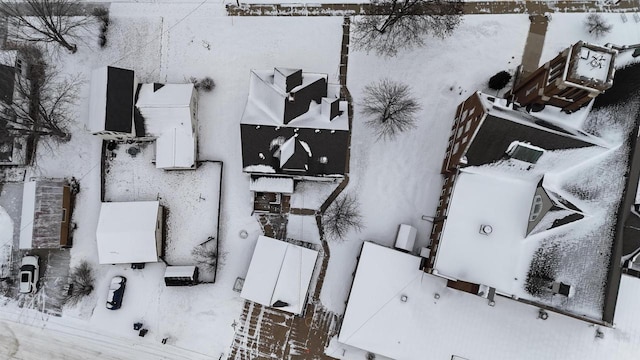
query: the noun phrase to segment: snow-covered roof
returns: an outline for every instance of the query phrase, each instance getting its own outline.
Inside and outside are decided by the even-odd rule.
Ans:
[[[289,124],[285,125],[283,121],[285,116],[285,104],[288,100],[288,93],[283,91],[279,86],[274,85],[274,70],[252,70],[251,74],[248,100],[242,117],[241,124],[263,125],[270,126],[287,126],[305,128],[336,130],[348,130],[347,101],[340,101],[339,105],[341,114],[330,120],[327,114],[323,114],[321,104],[310,101],[308,111],[292,120]],[[320,79],[327,79],[327,74],[309,73],[303,72],[302,84],[292,90],[294,93]],[[327,98],[332,99],[339,98],[339,85],[327,84]]]
[[[550,313],[548,319],[544,321],[537,317],[539,308],[501,297],[496,295],[495,306],[488,306],[487,299],[448,288],[446,279],[439,278],[418,270],[421,258],[372,243],[365,242],[359,260],[338,338],[339,342],[397,360],[434,359],[450,359],[453,354],[469,359],[511,358],[522,359],[601,359],[624,353],[623,358],[632,358],[636,347],[627,349],[628,339],[624,334],[639,334],[640,312],[637,301],[640,290],[640,280],[629,276],[622,276],[615,329],[601,328],[605,338],[594,340],[595,328],[575,319]],[[337,346],[326,352],[331,356],[339,357],[344,347]],[[355,358],[354,352],[346,347],[349,356],[344,358]],[[402,302],[402,295],[406,295],[406,302]]]
[[[22,208],[19,247],[21,249],[32,249],[33,229],[33,223],[35,219],[36,186],[36,181],[30,181],[25,183],[23,189]]]
[[[160,254],[160,238],[157,234],[157,223],[159,215],[162,211],[158,201],[138,201],[134,202],[110,202],[102,203],[96,232],[99,264],[138,263],[157,262]]]
[[[190,168],[194,166],[196,159],[196,141],[195,127],[192,121],[194,117],[191,100],[194,93],[194,84],[141,84],[139,91],[136,106],[144,118],[146,133],[152,136],[156,136],[156,168]]]
[[[193,276],[196,269],[196,266],[167,266],[165,270],[164,276],[165,278],[172,277],[188,277],[186,278]]]
[[[289,194],[293,193],[293,189],[294,183],[293,179],[289,178],[275,177],[261,176],[263,177],[252,178],[250,184],[250,190],[256,192],[268,192]]]
[[[133,115],[134,91],[136,86],[136,82],[133,70],[110,67],[101,67],[93,71],[91,77],[91,85],[89,98],[90,102],[89,116],[87,126],[88,130],[93,133],[104,131],[113,131],[121,133],[134,134]]]
[[[277,301],[286,302],[287,306],[278,308],[282,310],[299,315],[304,309],[308,290],[318,254],[317,251],[264,236],[259,236],[244,283],[241,296],[246,299],[271,307]]]
[[[610,82],[612,73],[611,71],[614,65],[614,61],[617,51],[612,49],[584,43],[579,43],[580,46],[575,55],[575,62],[573,70],[575,76],[582,80],[586,80],[601,83],[605,83]]]
[[[532,201],[536,188],[535,182],[507,177],[501,177],[461,170],[456,181],[434,266],[434,270],[440,275],[447,277],[490,286],[506,294],[513,294],[521,287],[526,277],[529,261],[537,243],[533,243],[533,250],[528,246],[531,242],[525,241],[527,227]],[[490,226],[492,230],[489,234],[481,233],[481,226]]]
[[[17,58],[18,52],[17,50],[0,50],[0,65],[3,65],[11,67],[15,67]]]
[[[365,242],[361,252],[338,339],[339,342],[367,350],[385,356],[397,359],[413,359],[415,355],[415,337],[429,336],[429,333],[420,333],[415,325],[419,321],[413,320],[423,312],[417,310],[426,303],[418,299],[422,277],[429,276],[419,269],[422,258],[369,242]],[[402,295],[406,296],[406,302],[403,301]]]

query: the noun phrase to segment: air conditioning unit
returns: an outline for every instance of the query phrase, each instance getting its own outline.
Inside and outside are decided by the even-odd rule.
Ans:
[[[487,236],[491,234],[493,230],[491,225],[484,224],[480,226],[479,233],[483,235],[487,235]]]

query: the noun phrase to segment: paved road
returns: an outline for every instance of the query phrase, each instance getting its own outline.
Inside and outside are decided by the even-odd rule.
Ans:
[[[581,13],[592,11],[605,12],[636,12],[640,10],[640,2],[636,0],[622,0],[616,5],[603,5],[603,1],[587,1],[583,0],[567,1],[498,1],[476,2],[466,2],[462,4],[462,13],[467,14],[540,14],[556,12]],[[240,16],[340,16],[363,15],[372,15],[384,13],[384,9],[377,8],[368,3],[334,4],[323,4],[317,3],[299,4],[243,4],[239,5],[227,4],[227,15]],[[430,6],[425,6],[425,13],[430,12]]]
[[[50,360],[58,359],[63,360],[117,360],[128,359],[151,360],[198,360],[211,359],[211,357],[177,348],[170,345],[151,344],[142,340],[130,340],[107,337],[102,335],[68,327],[66,328],[52,330],[45,327],[32,326],[5,320],[0,320],[0,359],[41,360],[45,359]]]

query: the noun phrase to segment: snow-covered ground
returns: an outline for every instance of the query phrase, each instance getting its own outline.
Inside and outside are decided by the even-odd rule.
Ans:
[[[326,73],[332,82],[337,82],[342,24],[341,17],[226,17],[223,4],[164,4],[160,1],[152,3],[115,2],[110,6],[111,22],[106,49],[81,44],[76,55],[60,53],[59,60],[67,73],[80,73],[84,79],[71,141],[52,148],[41,147],[37,166],[27,176],[77,177],[82,187],[76,201],[73,221],[79,226],[74,233],[72,265],[87,259],[97,270],[96,292],[76,307],[67,309],[60,319],[37,317],[8,303],[1,313],[40,327],[72,326],[85,332],[86,337],[137,348],[159,346],[161,338],[169,337],[165,358],[199,358],[179,352],[184,349],[216,358],[230,347],[234,321],[239,317],[243,301],[232,289],[235,278],[245,276],[260,228],[252,214],[248,177],[242,174],[239,124],[248,91],[249,70],[285,66]],[[224,161],[219,229],[221,251],[224,255],[216,283],[187,288],[166,288],[162,283],[163,264],[148,265],[142,272],[125,266],[97,266],[95,236],[100,200],[100,141],[82,129],[88,114],[89,71],[105,64],[134,69],[141,82],[182,82],[192,77],[211,76],[217,84],[213,92],[199,94],[199,155],[202,160]],[[428,41],[426,47],[385,59],[357,52],[350,53],[348,86],[356,101],[349,185],[346,191],[358,196],[365,223],[362,232],[351,234],[347,242],[331,245],[331,258],[320,300],[332,310],[342,314],[361,244],[368,239],[391,246],[398,224],[405,223],[418,227],[418,246],[426,245],[431,224],[420,217],[434,214],[441,185],[439,170],[456,105],[474,91],[485,89],[488,78],[500,70],[513,70],[520,62],[529,23],[526,15],[467,16],[459,30],[449,39]],[[374,142],[375,136],[365,125],[358,104],[364,86],[385,76],[411,85],[423,108],[416,129],[391,142]],[[585,35],[581,15],[553,15],[542,61]],[[104,306],[108,281],[116,274],[128,277],[122,309],[108,312]],[[318,243],[317,229],[311,216],[292,217],[288,228],[293,238]],[[317,209],[330,190],[321,187],[304,189],[304,195],[291,198],[293,207]],[[640,43],[640,30],[632,22],[616,24],[607,42]],[[639,332],[606,330],[612,344],[629,343]],[[210,233],[214,222],[209,215],[195,221],[193,233]],[[581,336],[586,336],[588,326],[583,323],[563,325],[561,317],[557,317],[559,331],[581,329]],[[148,336],[140,339],[130,326],[140,320],[150,329]],[[361,358],[361,353],[349,349],[344,358]],[[621,300],[635,298],[622,290]],[[244,240],[239,234],[244,229],[250,235]],[[548,321],[539,329],[555,328]],[[478,332],[484,324],[473,322]],[[450,292],[457,299],[467,295]],[[196,239],[187,239],[189,249]],[[610,14],[612,22],[621,16]],[[639,287],[629,289],[637,295]],[[619,312],[631,307],[621,305]],[[197,201],[194,196],[184,201]],[[506,327],[519,326],[511,322]]]

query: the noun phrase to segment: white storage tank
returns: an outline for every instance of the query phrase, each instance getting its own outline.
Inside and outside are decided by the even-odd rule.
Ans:
[[[410,225],[404,224],[400,224],[398,230],[395,243],[395,248],[411,253],[413,251],[417,233],[417,229]]]

